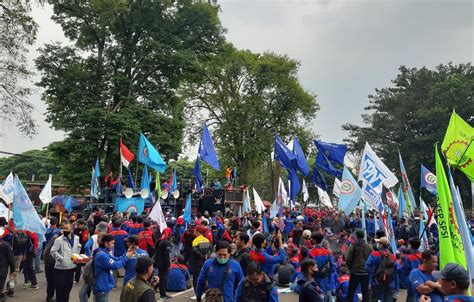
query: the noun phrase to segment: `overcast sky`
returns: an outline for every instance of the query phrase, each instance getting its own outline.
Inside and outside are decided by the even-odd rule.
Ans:
[[[237,47],[258,52],[270,51],[287,55],[301,62],[299,77],[304,88],[317,94],[321,109],[312,123],[312,130],[325,141],[340,142],[347,134],[340,128],[345,122],[361,123],[360,116],[368,102],[367,95],[373,93],[374,89],[388,86],[397,73],[400,65],[411,67],[433,66],[451,61],[455,63],[472,62],[474,49],[473,1],[399,1],[341,1],[291,0],[218,0],[221,7],[221,20],[227,31],[227,39]],[[41,90],[37,89],[31,100],[36,109],[34,116],[39,125],[38,134],[32,139],[22,137],[13,127],[2,123],[2,131],[5,135],[0,138],[0,150],[18,153],[31,149],[44,147],[53,141],[62,140],[63,133],[52,130],[44,120],[45,107],[40,98]],[[40,27],[37,42],[29,56],[33,59],[37,54],[34,50],[43,44],[55,40],[65,40],[60,27],[50,20],[52,9],[46,4],[44,8],[35,8],[33,14]]]

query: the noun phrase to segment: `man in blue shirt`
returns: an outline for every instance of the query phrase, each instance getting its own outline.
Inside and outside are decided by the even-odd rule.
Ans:
[[[264,248],[266,241],[264,235],[260,233],[255,234],[252,238],[252,244],[256,248],[250,252],[250,259],[255,262],[260,263],[263,272],[270,276],[273,276],[273,272],[272,269],[275,264],[281,264],[285,262],[286,256],[285,250],[283,249],[282,238],[281,232],[278,232],[276,239],[278,242],[279,249],[278,251],[278,255],[272,256],[267,253]]]
[[[434,271],[432,274],[435,279],[437,279],[437,283],[442,294],[445,295],[444,302],[474,302],[474,297],[470,296],[469,295],[470,276],[466,269],[458,264],[452,263],[448,263],[442,271]]]
[[[134,250],[135,252],[125,265],[125,273],[123,283],[124,287],[127,283],[127,282],[135,278],[136,276],[136,264],[139,257],[148,256],[148,253],[138,247],[139,241],[139,239],[137,235],[133,235],[125,239],[128,249],[129,250]]]
[[[419,301],[421,295],[429,295],[432,302],[441,302],[442,300],[441,293],[436,289],[439,287],[436,283],[436,281],[432,275],[432,272],[436,269],[438,264],[438,260],[437,256],[432,254],[428,249],[421,254],[422,263],[418,268],[411,271],[409,277],[410,283],[414,293],[414,301]]]
[[[197,301],[200,302],[207,282],[207,288],[210,289],[215,288],[220,290],[223,294],[224,302],[233,302],[234,292],[235,290],[234,285],[239,281],[244,278],[242,270],[239,263],[237,261],[230,259],[231,250],[230,243],[223,241],[219,241],[216,246],[216,253],[217,257],[209,259],[205,262],[201,270],[197,281],[195,290]]]

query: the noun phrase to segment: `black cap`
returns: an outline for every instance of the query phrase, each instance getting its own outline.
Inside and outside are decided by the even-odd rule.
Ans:
[[[133,235],[131,236],[130,236],[126,238],[125,237],[125,242],[128,242],[132,244],[138,245],[139,243],[139,237],[137,235]]]
[[[441,279],[456,281],[457,284],[462,288],[466,288],[469,286],[470,282],[470,278],[469,274],[465,268],[457,264],[453,263],[448,263],[444,268],[442,271],[434,271],[433,270],[432,275],[436,280]]]

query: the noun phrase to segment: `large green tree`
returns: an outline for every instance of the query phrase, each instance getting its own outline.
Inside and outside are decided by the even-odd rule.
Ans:
[[[36,38],[37,29],[37,25],[29,14],[31,10],[31,4],[27,1],[0,1],[0,119],[11,122],[15,122],[21,133],[32,136],[35,132],[35,123],[31,116],[33,107],[27,98],[31,95],[31,90],[28,86],[27,82],[31,79],[32,73],[28,66],[26,55],[29,46],[33,44]]]
[[[297,77],[299,63],[285,56],[269,53],[259,54],[244,50],[237,50],[228,44],[225,51],[202,64],[201,73],[183,86],[181,92],[186,100],[186,113],[193,129],[199,129],[202,123],[206,123],[212,130],[222,165],[227,164],[237,165],[241,181],[253,184],[261,184],[261,187],[268,189],[272,187],[269,182],[274,174],[270,156],[273,146],[275,133],[279,133],[286,140],[297,134],[307,150],[312,134],[306,130],[309,122],[314,118],[319,107],[315,95],[307,91],[301,86]],[[266,194],[271,196],[272,191],[268,190]]]
[[[66,36],[75,43],[71,46],[65,46],[58,43],[46,44],[40,51],[41,55],[36,61],[36,66],[43,75],[38,85],[44,88],[43,99],[47,105],[46,119],[56,129],[65,131],[67,135],[63,142],[55,145],[53,150],[63,161],[65,174],[70,175],[68,180],[73,186],[88,182],[91,166],[98,156],[106,171],[119,169],[118,141],[121,136],[131,150],[137,150],[139,131],[143,132],[167,159],[177,158],[180,153],[184,126],[182,101],[176,92],[182,81],[198,71],[201,62],[219,53],[223,39],[222,30],[217,14],[217,6],[188,0],[168,1],[94,0],[89,1],[67,1],[54,4],[53,20],[60,24]]]
[[[474,68],[469,64],[448,64],[437,66],[433,71],[424,67],[420,69],[414,68],[400,67],[399,73],[393,81],[392,86],[375,90],[375,94],[369,96],[369,105],[365,108],[366,112],[363,116],[364,126],[349,124],[344,125],[343,129],[349,131],[349,135],[346,140],[354,152],[360,152],[367,140],[379,156],[383,158],[386,164],[399,174],[398,150],[401,152],[410,181],[415,190],[419,188],[420,163],[424,164],[434,172],[434,142],[442,142],[453,109],[472,125],[474,120],[474,103],[472,98],[474,94]],[[464,184],[465,194],[468,194],[465,178],[457,172],[457,182]]]

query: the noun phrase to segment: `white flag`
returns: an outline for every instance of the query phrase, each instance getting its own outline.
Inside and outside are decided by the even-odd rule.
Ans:
[[[360,163],[359,181],[367,182],[380,194],[382,190],[382,183],[388,188],[392,187],[399,182],[394,174],[390,170],[378,157],[367,142],[363,152],[361,164]]]
[[[303,197],[303,201],[305,202],[309,199],[309,195],[307,186],[305,182],[305,180],[303,177],[302,193]]]
[[[278,193],[278,203],[282,201],[284,206],[288,206],[288,194],[284,186],[284,184],[281,178],[280,176],[279,180]]]
[[[162,210],[159,200],[157,201],[156,201],[154,206],[150,212],[149,216],[148,217],[152,220],[158,223],[158,224],[160,228],[160,232],[161,232],[166,228],[167,228],[166,220],[165,219]]]
[[[341,190],[341,181],[337,178],[335,178],[333,189],[333,195],[334,195],[339,198]]]
[[[52,199],[52,186],[51,184],[52,180],[52,176],[50,173],[49,176],[48,180],[40,194],[39,197],[43,204],[51,203]]]
[[[10,173],[6,179],[4,181],[2,185],[1,196],[2,200],[3,198],[7,204],[11,204],[13,202],[14,192],[14,178],[12,172],[10,172]]]
[[[9,209],[2,203],[0,203],[0,217],[3,217],[8,221],[9,218],[13,216],[9,215]]]
[[[253,188],[253,192],[255,205],[256,211],[261,214],[263,213],[264,209],[265,208],[263,203],[260,197],[256,191],[255,188]]]
[[[321,188],[317,187],[319,198],[319,200],[321,203],[323,205],[330,208],[333,208],[333,206],[331,202],[330,198],[326,191],[322,190]]]

